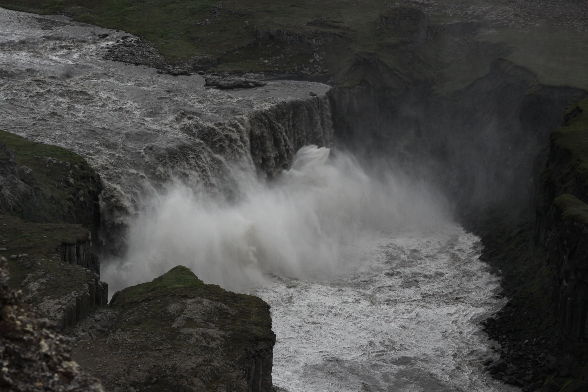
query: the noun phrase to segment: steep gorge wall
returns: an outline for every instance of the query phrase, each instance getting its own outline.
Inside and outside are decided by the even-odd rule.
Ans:
[[[330,146],[333,142],[333,126],[331,117],[330,102],[325,95],[320,97],[316,96],[307,99],[280,104],[266,111],[260,111],[249,116],[247,123],[249,130],[249,141],[251,157],[257,169],[270,178],[274,177],[283,170],[289,168],[295,154],[301,147],[311,144],[322,146]]]
[[[558,391],[567,383],[580,392],[587,372],[585,351],[587,324],[586,270],[588,209],[585,204],[588,187],[583,174],[586,167],[578,157],[585,155],[584,139],[564,131],[553,132],[564,122],[573,129],[580,115],[588,110],[572,109],[564,119],[566,108],[586,96],[586,92],[573,88],[544,86],[530,71],[503,60],[496,61],[488,74],[461,90],[446,95],[436,91],[433,85],[417,81],[406,81],[374,57],[363,57],[351,69],[357,82],[355,86],[334,89],[329,93],[338,142],[358,151],[364,160],[388,160],[395,167],[436,186],[440,196],[448,199],[463,224],[480,235],[485,246],[483,258],[503,279],[503,288],[510,301],[496,319],[488,322],[487,332],[501,344],[501,361],[489,368],[495,376],[528,390]],[[373,75],[382,75],[380,81]]]
[[[0,132],[0,245],[0,255],[7,258],[11,275],[10,284],[15,288],[22,290],[24,299],[35,308],[38,313],[56,323],[58,327],[63,328],[74,325],[92,311],[107,302],[107,287],[99,278],[99,268],[93,239],[99,231],[100,218],[98,201],[101,188],[100,178],[82,158],[61,148],[31,142],[6,132]]]
[[[548,161],[543,175],[544,183],[542,195],[537,213],[537,241],[547,249],[550,261],[557,274],[554,280],[555,290],[554,300],[561,340],[567,347],[580,351],[586,351],[588,339],[588,180],[586,176],[587,149],[586,135],[588,135],[588,101],[585,100],[569,108],[562,125],[551,137]]]
[[[495,206],[508,206],[508,212],[513,214],[528,213],[536,183],[536,174],[545,160],[544,150],[549,134],[561,121],[561,115],[566,106],[582,95],[577,89],[542,86],[531,72],[504,60],[496,61],[488,74],[463,89],[447,94],[440,93],[429,83],[405,81],[375,58],[367,62],[363,60],[361,66],[365,75],[383,75],[383,80],[362,78],[356,87],[335,89],[330,92],[335,129],[340,142],[357,151],[367,159],[384,156],[402,170],[432,183],[447,197],[459,215],[465,217]]]

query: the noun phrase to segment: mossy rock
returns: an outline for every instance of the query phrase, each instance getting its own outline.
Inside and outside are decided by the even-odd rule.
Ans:
[[[569,194],[564,194],[557,197],[554,201],[554,203],[560,210],[564,219],[568,219],[576,221],[580,223],[588,225],[588,204],[587,204],[573,195]]]
[[[152,281],[127,288],[116,293],[111,300],[111,306],[123,306],[142,301],[154,296],[170,294],[178,292],[182,289],[201,288],[204,284],[191,270],[183,266],[176,266],[168,272]]]
[[[107,304],[107,286],[99,281],[97,273],[99,268],[94,253],[91,233],[97,233],[99,224],[99,196],[101,189],[100,179],[82,157],[62,148],[33,142],[7,132],[0,131],[0,256],[7,259],[10,272],[10,285],[23,291],[26,300],[40,314],[55,322],[60,327],[72,326],[96,307]]]
[[[0,181],[4,184],[0,193],[0,213],[15,215],[28,221],[39,222],[49,222],[78,223],[93,231],[97,229],[99,222],[99,209],[98,200],[101,189],[101,183],[98,176],[83,158],[65,149],[59,147],[33,142],[8,132],[0,131]]]
[[[108,309],[107,332],[97,333],[98,337],[79,340],[73,356],[84,368],[103,381],[107,388],[127,390],[133,388],[144,391],[192,390],[207,391],[227,390],[240,391],[271,391],[271,377],[272,355],[275,336],[271,330],[271,319],[268,305],[257,297],[229,292],[215,285],[204,284],[192,271],[183,266],[178,266],[152,281],[127,288],[115,294]],[[92,320],[88,320],[89,329],[96,325]]]

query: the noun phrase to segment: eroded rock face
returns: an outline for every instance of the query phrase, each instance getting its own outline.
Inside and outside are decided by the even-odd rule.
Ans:
[[[563,126],[552,135],[547,167],[544,174],[544,180],[538,212],[537,238],[548,250],[550,263],[556,273],[554,280],[555,304],[560,336],[565,345],[576,351],[588,351],[588,347],[585,343],[588,338],[588,267],[586,258],[588,254],[588,178],[585,173],[586,157],[586,135],[588,131],[588,100],[584,99],[568,111]]]
[[[139,42],[128,34],[52,17],[42,17],[0,9],[0,73],[6,75],[0,82],[2,93],[0,127],[35,141],[61,146],[84,157],[105,183],[102,195],[102,215],[107,246],[112,247],[124,229],[128,218],[139,211],[143,201],[162,189],[167,183],[178,179],[194,189],[218,193],[220,198],[229,193],[235,180],[231,172],[235,166],[248,170],[263,169],[275,170],[273,164],[255,168],[251,154],[253,147],[249,137],[253,135],[268,148],[256,153],[255,163],[262,154],[264,161],[278,160],[278,167],[284,166],[282,156],[290,156],[301,145],[329,139],[330,123],[324,119],[297,122],[301,117],[293,111],[329,117],[328,102],[324,96],[330,87],[319,83],[287,81],[267,81],[255,84],[254,88],[223,90],[205,87],[205,78],[199,75],[171,75],[143,65],[138,66],[106,59],[132,61],[123,56],[112,56],[123,42]],[[298,135],[316,135],[309,140],[301,140]],[[290,116],[284,108],[291,104],[294,108]],[[266,117],[268,122],[255,121],[260,116]],[[150,61],[137,63],[158,66]],[[288,139],[293,134],[297,140]]]
[[[2,362],[2,369],[0,373],[0,391],[17,391],[22,392],[51,390],[57,392],[100,392],[104,391],[99,381],[80,371],[76,362],[72,361],[69,348],[64,338],[51,330],[50,323],[46,320],[36,318],[24,307],[18,294],[7,286],[8,276],[6,260],[2,257],[0,261],[0,358]]]
[[[110,391],[239,391],[263,392],[272,390],[272,355],[275,336],[271,329],[271,321],[268,304],[256,297],[228,292],[217,286],[203,284],[188,268],[179,266],[153,281],[128,288],[115,294],[108,309],[99,312],[79,326],[75,331],[78,337],[73,356],[89,372],[100,379]]]
[[[60,328],[71,326],[97,307],[107,303],[107,286],[98,279],[99,267],[93,243],[93,235],[98,231],[100,180],[96,174],[82,158],[61,148],[31,142],[12,134],[0,131],[0,250],[0,255],[7,258],[11,275],[10,286],[22,290],[22,300],[33,306],[40,315],[50,320]]]

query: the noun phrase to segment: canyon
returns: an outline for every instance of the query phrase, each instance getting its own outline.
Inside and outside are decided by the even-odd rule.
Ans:
[[[413,7],[391,5],[379,14],[367,6],[365,13],[376,32],[378,48],[367,51],[359,30],[324,18],[308,24],[310,30],[268,28],[256,31],[254,42],[215,58],[172,59],[156,39],[154,44],[125,32],[80,23],[62,16],[41,16],[0,9],[1,130],[1,182],[2,256],[8,260],[12,287],[23,289],[24,301],[74,339],[72,356],[109,390],[218,390],[269,391],[272,387],[272,360],[275,338],[267,304],[251,295],[230,293],[217,286],[260,296],[270,303],[279,351],[274,360],[279,388],[305,390],[297,381],[321,368],[307,386],[348,365],[334,345],[321,347],[333,356],[309,369],[295,366],[299,358],[287,356],[307,339],[324,342],[311,332],[294,339],[299,314],[319,325],[329,321],[314,314],[313,294],[338,292],[382,308],[386,329],[372,319],[373,335],[386,334],[396,318],[409,320],[398,331],[451,322],[454,311],[421,319],[417,312],[397,313],[412,297],[422,299],[420,309],[458,307],[471,316],[448,334],[467,341],[474,354],[464,363],[448,359],[464,355],[467,346],[454,352],[441,345],[435,355],[451,365],[425,372],[417,364],[428,363],[418,347],[404,356],[380,359],[395,371],[380,380],[358,364],[363,374],[340,385],[312,384],[325,390],[384,390],[392,384],[400,390],[466,390],[583,391],[586,387],[587,279],[584,265],[588,203],[584,175],[586,117],[586,50],[580,43],[585,35],[585,8],[570,1],[567,8],[542,2],[537,6],[496,3],[489,13],[483,1],[475,6],[424,1]],[[288,214],[308,207],[321,228],[350,224],[351,220],[323,220],[322,210],[336,215],[338,202],[354,221],[365,219],[394,233],[370,249],[383,249],[388,262],[364,265],[369,272],[355,277],[372,285],[357,286],[332,272],[346,266],[335,261],[326,272],[302,263],[299,271],[265,260],[285,256],[264,239],[288,229],[246,214],[271,208],[287,224],[300,224]],[[252,224],[228,239],[236,246],[218,255],[203,231],[200,246],[222,271],[239,271],[233,280],[195,264],[184,253],[166,250],[170,238],[152,233],[163,228],[174,234],[172,244],[196,253],[180,230],[226,218],[227,204]],[[359,244],[365,238],[351,229],[349,237],[333,238],[302,226],[312,234],[291,242],[296,260],[325,261],[363,257],[338,250],[351,238]],[[531,37],[539,32],[533,21],[545,23],[539,39],[558,27],[560,35],[545,43],[543,58],[538,62]],[[443,276],[455,273],[456,281],[471,281],[485,295],[476,298],[473,288],[463,287],[460,295]],[[326,194],[298,205],[295,198],[318,192],[312,185],[323,181]],[[375,196],[383,188],[394,203],[352,194],[351,187]],[[287,312],[292,296],[310,304],[294,315]],[[381,350],[404,352],[401,344],[410,346],[411,336]],[[228,227],[204,226],[219,237],[233,234]],[[307,145],[332,148],[333,158],[321,158],[326,150],[300,150]],[[183,205],[195,218],[191,219],[164,206]],[[126,374],[119,370],[140,360],[146,367]],[[337,252],[322,255],[320,245],[332,240]],[[424,300],[447,290],[444,305]],[[165,211],[175,218],[169,229],[156,211]],[[445,380],[447,374],[457,375],[464,365],[470,378]],[[379,293],[378,287],[388,287],[406,303]],[[454,233],[450,238],[422,235],[423,230]],[[332,319],[345,315],[345,306],[333,304]],[[471,263],[469,268],[456,270],[446,259]],[[416,240],[396,226],[413,227],[421,237]],[[278,275],[277,285],[259,277],[259,272]],[[217,11],[218,18],[232,17],[230,4]],[[416,273],[399,261],[408,259],[423,269]],[[253,265],[222,264],[233,256]],[[109,304],[105,276],[116,293]],[[350,183],[327,181],[342,172]],[[304,243],[311,244],[317,255],[304,254]],[[285,46],[286,59],[275,57],[276,49]],[[313,52],[312,61],[289,60]],[[350,42],[361,42],[360,50],[348,51]],[[554,41],[569,43],[550,53]],[[353,163],[345,163],[345,152],[353,152]],[[241,230],[242,221],[234,220],[228,226]],[[567,71],[555,70],[564,57]],[[244,237],[254,250],[239,247]],[[331,279],[312,280],[323,272]],[[428,265],[436,259],[445,269]]]

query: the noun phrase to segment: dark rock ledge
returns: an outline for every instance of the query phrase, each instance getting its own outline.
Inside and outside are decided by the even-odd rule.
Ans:
[[[60,328],[71,326],[98,307],[107,303],[107,285],[100,282],[94,242],[99,224],[99,195],[101,191],[100,179],[82,158],[62,148],[31,142],[7,132],[0,132],[0,256],[7,258],[10,275],[9,286],[22,291],[24,301],[34,307],[38,314],[52,321]]]
[[[151,282],[128,288],[116,294],[107,307],[107,285],[100,281],[95,241],[100,222],[98,202],[101,189],[99,177],[81,157],[61,148],[32,142],[0,130],[0,391],[103,391],[103,385],[110,391],[203,391],[272,392],[272,365],[275,336],[272,331],[269,306],[259,298],[228,292],[217,286],[204,284],[186,267],[177,267]],[[70,356],[70,344],[74,350]]]
[[[204,284],[186,267],[178,266],[153,281],[128,288],[116,293],[107,309],[103,309],[79,325],[75,332],[77,336],[73,357],[82,367],[101,380],[109,391],[141,391],[145,392],[166,391],[204,391],[267,392],[272,391],[272,359],[275,336],[271,329],[269,306],[259,298],[253,296],[231,293],[217,286]]]
[[[51,324],[48,320],[36,318],[22,302],[20,295],[8,286],[8,272],[5,258],[0,256],[0,358],[1,362],[0,377],[0,390],[26,392],[32,391],[75,392],[105,392],[98,380],[81,371],[78,366],[71,358],[70,349],[65,338],[51,329]]]

